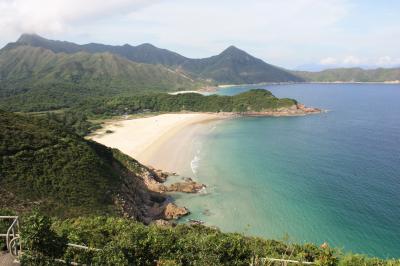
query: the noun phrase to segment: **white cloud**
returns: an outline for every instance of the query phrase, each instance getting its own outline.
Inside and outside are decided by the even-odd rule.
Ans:
[[[379,66],[384,66],[382,67],[389,66],[395,66],[400,65],[400,58],[393,58],[389,56],[381,56],[383,57],[379,57],[376,61],[376,65]]]
[[[395,67],[400,66],[400,58],[394,58],[390,56],[381,56],[376,58],[370,57],[372,58],[361,58],[354,55],[349,55],[341,57],[330,57],[324,58],[319,61],[319,65],[323,66],[336,67],[352,67],[357,66],[369,68],[384,67]]]
[[[323,65],[334,65],[338,63],[338,60],[336,58],[330,57],[326,57],[328,58],[324,58],[320,60],[320,64]]]
[[[363,61],[359,58],[355,56],[351,55],[347,56],[343,59],[343,64],[348,65],[360,65],[362,62]]]
[[[137,23],[152,25],[141,30],[155,34],[160,43],[168,43],[172,45],[185,43],[189,46],[203,47],[209,53],[215,53],[230,44],[234,44],[269,58],[274,57],[275,50],[281,50],[280,54],[290,54],[294,52],[293,44],[300,42],[304,45],[312,45],[321,39],[321,35],[325,35],[326,28],[333,25],[347,14],[346,0],[329,0],[325,1],[315,0],[279,0],[259,1],[255,0],[241,1],[229,1],[225,0],[217,1],[206,0],[202,1],[191,1],[177,0],[179,1],[167,2],[154,6],[150,10],[143,10],[130,16],[130,20],[133,25]],[[274,50],[269,48],[274,45]]]
[[[85,24],[85,21],[96,20],[109,16],[116,16],[120,14],[126,14],[152,4],[160,1],[138,0],[114,0],[110,1],[98,0],[0,0],[0,33],[3,38],[9,36],[15,36],[27,32],[35,32],[41,34],[49,35],[62,34],[69,30],[73,31],[74,27],[79,27],[79,23]]]

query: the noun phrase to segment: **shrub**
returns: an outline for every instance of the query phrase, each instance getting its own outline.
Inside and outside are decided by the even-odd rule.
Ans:
[[[40,257],[58,258],[62,257],[66,248],[67,241],[66,237],[62,236],[58,236],[51,228],[51,219],[36,212],[24,219],[21,234],[21,238],[23,245],[24,249],[33,255]]]

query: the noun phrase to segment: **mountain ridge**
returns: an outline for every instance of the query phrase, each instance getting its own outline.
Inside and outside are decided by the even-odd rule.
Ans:
[[[95,43],[85,44],[81,45],[70,42],[50,40],[42,37],[36,34],[22,34],[20,38],[15,43],[11,43],[9,46],[23,45],[38,46],[51,50],[56,53],[64,52],[67,53],[75,53],[80,51],[84,51],[89,53],[110,52],[126,58],[132,61],[143,63],[164,65],[177,70],[185,72],[185,74],[194,78],[199,78],[208,80],[212,80],[218,83],[225,84],[237,83],[241,84],[269,82],[288,82],[292,81],[297,82],[303,81],[302,78],[296,76],[282,68],[271,65],[241,50],[234,46],[230,46],[217,55],[205,58],[197,59],[188,58],[170,50],[160,48],[148,43],[141,44],[137,46],[132,46],[128,44],[115,46]]]
[[[400,81],[400,68],[386,68],[366,69],[359,67],[354,67],[350,68],[335,68],[312,72],[310,71],[291,71],[295,75],[300,76],[307,82],[387,82]]]

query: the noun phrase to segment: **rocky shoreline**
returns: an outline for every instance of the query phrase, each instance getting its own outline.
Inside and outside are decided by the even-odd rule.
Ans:
[[[255,111],[250,111],[241,113],[241,115],[248,116],[301,116],[311,114],[317,114],[322,112],[322,110],[318,108],[308,107],[307,107],[303,104],[298,104],[285,108],[279,108],[275,110],[268,110],[253,112]]]
[[[176,220],[191,213],[186,207],[176,205],[173,201],[172,197],[166,193],[172,192],[193,193],[197,193],[205,187],[205,185],[195,182],[191,178],[187,178],[182,181],[166,185],[164,183],[169,176],[177,175],[174,173],[170,173],[141,165],[142,169],[140,169],[141,174],[136,176],[125,176],[120,192],[114,201],[124,216],[138,220],[146,224],[154,223],[161,224],[171,224],[171,221]]]

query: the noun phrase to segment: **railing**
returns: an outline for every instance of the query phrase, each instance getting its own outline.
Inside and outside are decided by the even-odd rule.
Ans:
[[[22,249],[21,247],[19,229],[20,229],[18,216],[0,216],[0,220],[12,220],[11,224],[8,229],[6,233],[7,234],[1,233],[0,232],[0,237],[5,237],[6,239],[6,245],[7,249],[10,253],[12,255],[16,257],[18,256]]]
[[[11,255],[17,258],[21,254],[22,250],[21,245],[19,229],[20,231],[19,218],[18,216],[0,216],[0,220],[12,220],[11,224],[8,228],[6,233],[0,233],[0,237],[5,237],[7,250]],[[81,249],[97,251],[100,251],[100,249],[88,247],[86,246],[68,243],[67,246],[74,248]],[[60,259],[56,259],[56,261],[66,263],[65,261]],[[79,265],[78,263],[72,262],[69,264],[74,265]]]
[[[315,263],[314,262],[300,261],[288,259],[283,259],[271,258],[265,257],[267,258],[261,258],[259,262],[263,263],[260,265],[270,265],[265,263],[269,263],[280,262],[282,266],[283,264],[284,266],[288,265],[288,263],[292,264],[309,265],[315,265]],[[257,265],[256,263],[252,263],[252,265]]]
[[[12,220],[11,224],[7,230],[6,234],[0,233],[0,237],[6,237],[6,244],[8,252],[15,257],[18,257],[22,251],[21,243],[20,238],[20,234],[19,232],[20,228],[18,216],[0,216],[0,220]],[[315,265],[315,262],[299,261],[287,259],[282,259],[263,257],[265,258],[259,258],[253,261],[250,265],[259,265],[259,264],[263,265],[271,263],[279,263],[279,262],[283,265],[287,265],[288,263],[292,264],[309,265]],[[68,243],[67,246],[79,249],[91,250],[96,251],[100,251],[100,249],[88,247],[86,246]],[[65,263],[67,262],[61,259],[55,259],[59,262]],[[70,262],[71,265],[81,265],[75,262]]]

